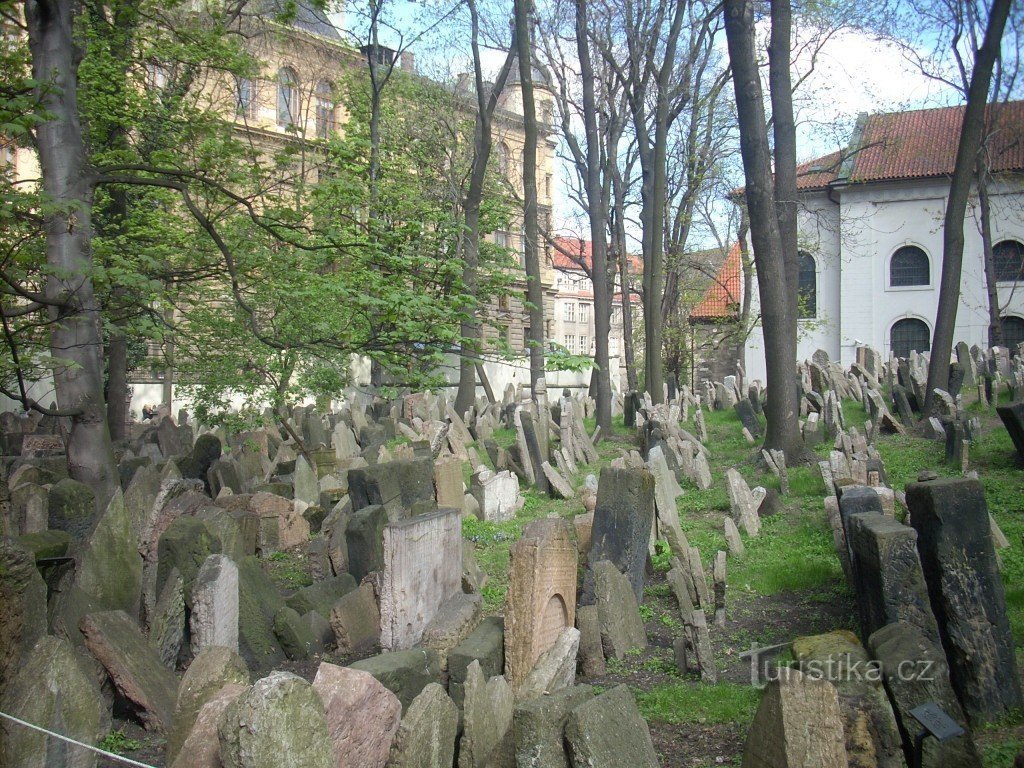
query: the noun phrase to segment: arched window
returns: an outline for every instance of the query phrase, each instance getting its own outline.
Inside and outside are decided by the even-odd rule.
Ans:
[[[816,300],[817,296],[816,279],[816,263],[814,259],[809,253],[802,251],[799,254],[798,297],[798,318],[803,319],[816,317]]]
[[[898,357],[903,358],[909,357],[912,351],[923,352],[930,350],[930,332],[926,323],[916,318],[909,318],[900,320],[893,324],[890,333],[890,345],[892,353]]]
[[[994,257],[994,265],[997,282],[1009,282],[1024,279],[1024,244],[1014,240],[1005,240],[995,245],[993,249]]]
[[[496,152],[497,170],[503,177],[507,178],[509,172],[510,160],[510,151],[508,145],[501,143],[496,146]]]
[[[290,68],[286,67],[280,70],[278,74],[278,87],[277,110],[279,125],[286,127],[295,126],[298,121],[299,113],[299,100],[298,79],[295,71]]]
[[[335,107],[333,97],[333,89],[328,81],[320,80],[316,86],[316,134],[318,138],[324,139],[329,137],[334,132],[336,123],[335,118]]]
[[[1004,345],[1009,349],[1011,355],[1017,355],[1018,345],[1024,342],[1024,319],[1016,316],[1007,315],[1001,318],[1001,322]]]
[[[928,256],[921,248],[914,246],[905,246],[898,249],[893,255],[890,261],[890,286],[926,286],[930,284],[930,266]]]

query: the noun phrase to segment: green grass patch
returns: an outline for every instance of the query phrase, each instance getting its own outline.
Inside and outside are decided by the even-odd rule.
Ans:
[[[280,588],[293,590],[312,585],[313,581],[308,571],[308,567],[303,556],[292,552],[280,551],[269,555],[267,569],[270,577]]]
[[[679,681],[658,685],[647,691],[635,691],[638,707],[646,720],[674,724],[690,723],[703,724],[730,723],[745,727],[751,722],[759,702],[760,691],[750,686],[724,682],[712,685]]]
[[[144,746],[142,742],[128,737],[122,730],[112,730],[98,743],[99,748],[115,754],[122,755],[139,750]]]

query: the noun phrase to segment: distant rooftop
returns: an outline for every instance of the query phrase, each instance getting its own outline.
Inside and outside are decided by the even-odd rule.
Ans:
[[[294,5],[294,16],[291,20],[291,25],[299,29],[330,39],[339,41],[342,39],[339,32],[322,11],[303,0],[297,0]],[[254,6],[253,15],[266,17],[272,15],[278,16],[290,12],[290,4],[288,0],[260,0]]]
[[[953,172],[965,107],[961,106],[868,115],[861,114],[849,147],[841,153],[837,151],[798,165],[798,188],[802,190],[823,189],[833,183],[860,183],[949,177]],[[1024,100],[988,106],[988,118],[993,127],[988,147],[990,167],[993,172],[1024,171]]]

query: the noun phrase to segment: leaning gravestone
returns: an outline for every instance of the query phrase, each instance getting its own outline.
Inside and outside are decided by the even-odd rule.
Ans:
[[[620,685],[575,707],[568,716],[565,731],[565,738],[569,748],[574,766],[629,766],[633,768],[657,768],[659,763],[647,724],[638,710],[633,695],[627,686]]]
[[[606,658],[622,659],[630,650],[637,648],[646,648],[647,642],[644,626],[640,616],[638,602],[633,594],[628,580],[611,561],[603,560],[593,565],[595,597],[598,613],[602,646]]]
[[[239,587],[238,568],[229,557],[219,554],[214,554],[207,557],[199,571],[192,592],[192,610],[190,622],[192,651],[195,656],[203,649],[210,646],[222,646],[237,652],[238,646],[238,591]]]
[[[10,538],[0,538],[0,695],[14,678],[24,659],[33,649],[36,642],[47,633],[46,607],[46,586],[35,565],[35,558],[31,552]]]
[[[918,548],[943,646],[949,660],[952,683],[971,720],[983,722],[999,718],[1023,703],[1003,587],[990,534],[989,515],[980,480],[953,478],[914,483],[907,485],[907,500],[913,527],[918,531]]]
[[[451,768],[454,762],[455,744],[458,721],[458,709],[441,686],[430,682],[412,702],[400,724],[391,748],[388,764],[389,768]]]
[[[876,511],[851,515],[847,520],[847,534],[853,556],[857,601],[860,608],[863,637],[867,637],[880,628],[895,621],[904,621],[918,628],[930,642],[939,643],[939,632],[929,600],[928,592],[916,546],[917,534],[914,529]]]
[[[603,468],[601,473],[591,538],[591,548],[588,558],[591,563],[609,559],[627,577],[638,602],[642,593],[646,560],[654,518],[655,496],[655,477],[645,469],[623,469]],[[581,604],[593,604],[593,572],[589,569],[584,584]]]
[[[97,744],[110,730],[110,714],[96,680],[67,641],[51,636],[45,636],[40,639],[25,657],[24,662],[0,699],[0,711],[87,744]],[[22,768],[92,768],[97,764],[95,754],[39,732],[4,721],[0,726],[0,765]]]
[[[1010,405],[996,407],[997,411],[1012,440],[1019,457],[1024,458],[1024,399]]]

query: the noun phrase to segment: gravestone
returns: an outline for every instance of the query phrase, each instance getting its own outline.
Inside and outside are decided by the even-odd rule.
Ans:
[[[628,686],[620,685],[598,696],[588,699],[571,710],[566,722],[565,737],[571,755],[572,765],[600,767],[627,766],[631,768],[658,768],[659,762],[648,726],[638,710],[633,695]]]
[[[748,732],[743,754],[743,765],[773,768],[848,768],[848,758],[844,743],[842,718],[836,689],[827,680],[811,678],[794,669],[780,668],[778,679],[769,682]]]
[[[434,465],[434,482],[437,505],[442,508],[453,508],[462,512],[464,495],[462,469],[462,462],[453,456],[439,458]]]
[[[452,553],[461,552],[461,518],[457,510],[441,510],[388,524],[383,530],[383,570],[380,589],[381,645],[386,651],[410,648],[421,640],[424,629],[447,600],[461,591],[462,557],[454,557]]]
[[[997,412],[1009,434],[1019,457],[1024,459],[1024,400],[1009,405],[997,407]]]
[[[952,684],[973,723],[1000,718],[1023,703],[1006,606],[1004,591],[989,530],[988,511],[981,482],[975,479],[952,478],[907,484],[906,493],[912,524],[918,533],[918,549],[941,639],[949,661]]]
[[[642,593],[645,566],[654,516],[655,479],[647,469],[623,469],[603,468],[601,473],[591,538],[590,563],[609,559],[628,578],[638,602]],[[588,570],[580,603],[593,604],[593,573]]]
[[[737,525],[743,527],[749,536],[757,536],[760,531],[760,520],[758,514],[758,506],[746,482],[737,470],[731,468],[726,471],[727,488],[732,516]]]
[[[918,536],[915,530],[877,512],[867,512],[853,515],[846,519],[846,528],[855,576],[857,600],[860,611],[863,636],[867,637],[885,625],[895,621],[904,621],[918,628],[930,642],[939,643],[939,632],[931,607],[916,544]]]
[[[762,434],[762,428],[759,420],[753,407],[748,399],[739,399],[734,406],[742,424],[750,433],[754,438],[760,438]]]
[[[458,709],[441,685],[431,682],[413,700],[402,719],[392,745],[387,765],[391,768],[451,768],[454,762],[455,746],[458,721]]]
[[[238,646],[238,570],[234,562],[225,555],[216,554],[208,556],[199,571],[193,588],[190,623],[192,653],[197,656],[201,650],[210,646],[222,646],[237,652]]]
[[[606,658],[623,659],[627,652],[636,648],[646,648],[647,642],[644,626],[639,613],[639,602],[632,591],[628,580],[611,561],[601,560],[593,565],[595,600],[597,606],[602,644]]]
[[[577,553],[568,522],[562,519],[545,519],[529,522],[521,538],[513,544],[510,553],[508,600],[505,612],[505,673],[513,690],[517,690],[538,659],[555,641],[563,629],[574,626],[576,598]]]
[[[433,465],[429,458],[412,459],[391,461],[387,463],[348,470],[349,492],[355,512],[373,504],[385,507],[389,521],[393,522],[405,516],[417,501],[434,502]]]

